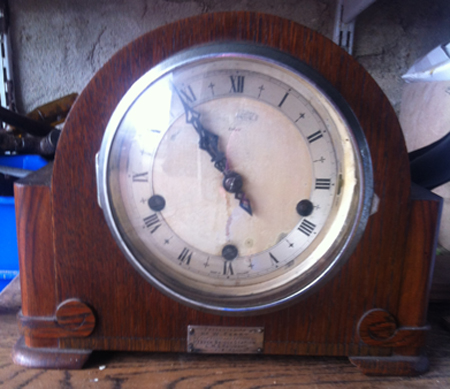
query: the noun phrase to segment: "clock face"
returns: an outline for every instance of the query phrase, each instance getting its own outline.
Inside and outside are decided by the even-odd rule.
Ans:
[[[192,49],[172,57],[147,73],[130,89],[116,109],[108,125],[98,157],[98,178],[99,200],[111,231],[128,259],[143,276],[166,294],[191,306],[217,313],[258,313],[280,307],[320,287],[350,254],[365,226],[371,199],[371,165],[362,131],[342,98],[318,75],[304,64],[274,50],[245,44],[221,44]]]

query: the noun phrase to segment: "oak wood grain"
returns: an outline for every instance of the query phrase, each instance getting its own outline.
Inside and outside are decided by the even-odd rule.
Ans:
[[[0,386],[13,389],[55,388],[91,389],[129,389],[134,388],[183,389],[188,388],[203,389],[210,388],[225,389],[274,388],[279,387],[291,389],[306,388],[333,389],[337,388],[354,389],[394,389],[407,387],[413,389],[450,387],[450,333],[442,329],[439,323],[441,316],[450,313],[450,306],[431,306],[430,321],[432,329],[427,350],[430,361],[430,371],[418,377],[369,377],[364,375],[349,363],[347,358],[338,357],[248,356],[228,356],[127,352],[98,352],[93,354],[84,369],[79,371],[69,370],[27,369],[13,364],[9,354],[19,335],[14,314],[0,315]]]
[[[15,204],[19,258],[22,302],[22,311],[25,316],[35,316],[44,317],[53,315],[57,302],[56,298],[54,252],[52,212],[51,183],[53,164],[51,163],[41,169],[16,182],[14,187],[15,195]],[[57,347],[57,339],[38,339],[25,335],[25,344],[30,347]]]
[[[15,183],[15,196],[18,246],[20,247],[19,253],[23,314],[31,316],[42,316],[53,315],[55,307],[55,284],[49,280],[55,279],[53,257],[53,237],[52,222],[51,191],[52,163],[42,169]]]

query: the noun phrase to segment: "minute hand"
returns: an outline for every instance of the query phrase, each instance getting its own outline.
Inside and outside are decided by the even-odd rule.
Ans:
[[[201,114],[195,111],[190,108],[192,112],[197,115],[191,117],[190,121],[185,120],[193,126],[199,135],[199,148],[206,151],[211,157],[211,160],[219,171],[223,173],[227,170],[227,161],[224,153],[221,152],[218,148],[218,143],[219,137],[211,132],[204,128],[199,119]]]
[[[250,201],[242,190],[242,179],[239,174],[229,170],[225,154],[219,150],[218,145],[219,137],[205,128],[200,121],[201,114],[193,109],[186,101],[180,92],[174,87],[174,89],[183,105],[185,111],[186,123],[191,124],[199,135],[199,145],[200,149],[205,150],[211,156],[211,160],[214,164],[215,168],[219,170],[224,175],[223,186],[228,192],[235,193],[235,198],[240,200],[239,205],[252,216],[252,211]]]

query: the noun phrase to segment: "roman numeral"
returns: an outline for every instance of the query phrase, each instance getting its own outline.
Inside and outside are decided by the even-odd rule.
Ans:
[[[303,233],[307,236],[310,236],[311,234],[314,230],[316,226],[316,225],[312,223],[306,219],[304,219],[298,228],[299,231]]]
[[[289,92],[287,92],[282,99],[279,104],[278,107],[281,107],[289,95]]]
[[[233,267],[232,266],[232,262],[227,260],[224,263],[223,271],[223,275],[234,275]]]
[[[275,266],[277,266],[279,262],[279,260],[277,260],[277,259],[273,254],[269,252],[269,255],[271,260]]]
[[[192,103],[197,100],[195,95],[190,85],[185,89],[181,89],[180,92],[180,94],[182,94],[185,100],[190,101],[188,102]]]
[[[182,264],[186,259],[186,265],[189,265],[192,257],[192,252],[186,248],[184,248],[178,257],[178,259]]]
[[[244,76],[230,76],[231,84],[231,88],[230,92],[237,93],[243,93],[244,85]]]
[[[145,223],[145,227],[150,228],[152,228],[150,232],[153,234],[161,225],[161,223],[156,213],[155,213],[143,219],[144,223]]]
[[[315,182],[315,189],[328,190],[330,189],[331,183],[331,179],[327,179],[317,178]]]
[[[323,137],[323,135],[320,130],[316,132],[307,137],[309,143],[313,143],[315,141]]]
[[[132,177],[132,181],[135,182],[148,182],[148,172],[144,172],[142,173],[134,174]]]

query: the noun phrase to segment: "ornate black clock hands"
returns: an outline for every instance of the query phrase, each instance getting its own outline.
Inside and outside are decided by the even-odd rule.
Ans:
[[[225,154],[219,150],[218,145],[219,137],[208,130],[203,126],[200,120],[201,114],[193,109],[174,85],[173,88],[175,92],[176,92],[182,103],[185,111],[186,123],[191,124],[199,135],[199,145],[200,149],[204,150],[211,156],[211,160],[216,168],[224,175],[223,184],[224,189],[229,192],[235,194],[235,198],[239,200],[239,206],[252,216],[252,210],[250,201],[246,196],[242,189],[243,183],[242,177],[236,172],[229,170],[228,163]]]

